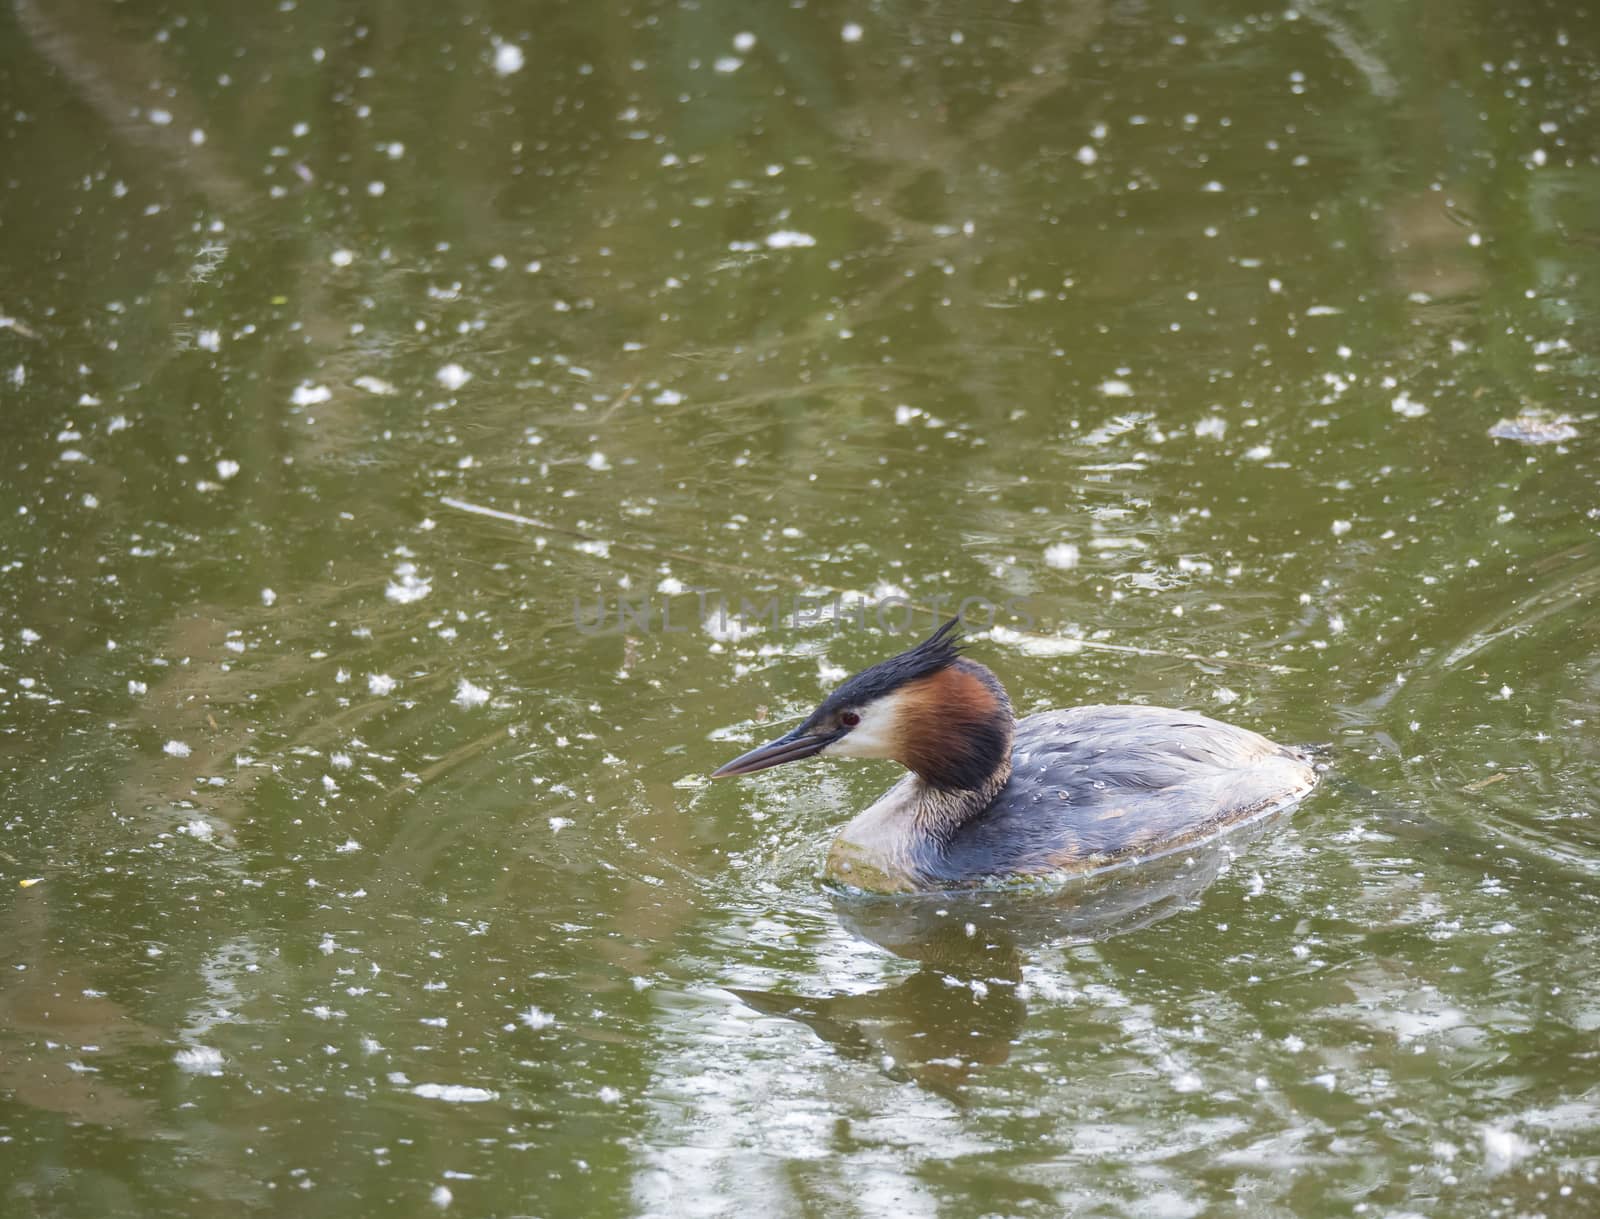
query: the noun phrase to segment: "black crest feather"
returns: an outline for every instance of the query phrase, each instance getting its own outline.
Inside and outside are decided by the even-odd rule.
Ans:
[[[928,638],[911,648],[852,676],[832,693],[810,718],[818,723],[842,708],[862,706],[884,696],[908,683],[931,675],[950,666],[959,659],[964,641],[961,634],[961,619],[957,617],[946,621]]]

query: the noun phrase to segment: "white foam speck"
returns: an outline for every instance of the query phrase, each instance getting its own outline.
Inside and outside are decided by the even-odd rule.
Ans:
[[[739,70],[743,65],[743,60],[736,56],[720,56],[713,63],[714,70],[721,74],[731,74]]]
[[[684,401],[684,396],[681,392],[670,389],[664,389],[654,397],[653,403],[657,405],[674,406],[680,404]]]
[[[302,382],[294,390],[291,395],[292,405],[301,406],[315,405],[331,400],[332,392],[328,387]]]
[[[147,112],[149,120],[155,126],[166,126],[171,124],[174,118],[170,111],[160,108],[154,108]]]
[[[756,46],[757,38],[753,33],[746,31],[741,31],[734,36],[733,43],[735,49],[742,53],[747,53]]]
[[[214,1048],[205,1046],[195,1046],[179,1050],[174,1055],[173,1061],[181,1068],[187,1071],[214,1074],[223,1062],[223,1057],[220,1051]]]
[[[497,40],[495,41],[494,60],[494,68],[498,75],[505,76],[516,73],[524,67],[525,57],[521,48],[514,43]]]
[[[389,694],[395,689],[397,684],[394,678],[386,674],[368,674],[368,688],[370,693],[377,696],[384,696]]]
[[[1350,521],[1340,519],[1332,522],[1331,529],[1334,536],[1342,536],[1350,531],[1352,525]]]
[[[215,329],[202,329],[196,336],[196,344],[200,349],[212,352],[220,351],[221,336],[219,331]]]
[[[337,853],[352,853],[360,851],[362,847],[358,840],[350,838],[335,848]]]
[[[815,246],[816,240],[813,236],[802,232],[790,230],[780,230],[768,235],[764,240],[764,244],[770,249],[780,249],[803,248]]]
[[[1216,701],[1223,705],[1228,705],[1237,701],[1239,697],[1238,693],[1230,688],[1225,686],[1220,686],[1214,692],[1213,696]]]
[[[527,1028],[537,1030],[546,1028],[555,1024],[555,1018],[536,1006],[532,1006],[519,1014],[519,1020]]]
[[[585,463],[589,469],[596,471],[606,471],[611,469],[610,462],[603,453],[596,451],[589,456]]]
[[[609,1086],[603,1086],[599,1091],[598,1096],[601,1101],[608,1104],[615,1104],[620,1102],[622,1098],[622,1093],[616,1088]]]
[[[1211,416],[1196,422],[1194,426],[1194,432],[1197,437],[1216,439],[1223,439],[1227,429],[1227,421],[1219,416]]]
[[[394,578],[386,585],[385,594],[387,600],[396,604],[409,604],[422,599],[431,593],[432,581],[419,576],[415,563],[406,561],[397,565]]]
[[[355,378],[353,384],[358,388],[370,394],[377,396],[390,396],[397,392],[394,385],[374,376],[364,375]]]
[[[1537,1150],[1530,1142],[1515,1132],[1491,1126],[1485,1126],[1481,1132],[1484,1148],[1484,1168],[1491,1175],[1498,1175],[1510,1169]]]
[[[1418,418],[1428,414],[1428,406],[1412,399],[1403,391],[1391,401],[1392,410],[1397,414],[1405,418]]]
[[[450,1084],[417,1084],[412,1089],[413,1094],[426,1099],[435,1099],[455,1103],[479,1103],[497,1099],[498,1093],[494,1091],[471,1086]]]
[[[864,34],[863,27],[855,22],[846,22],[841,29],[841,39],[847,43],[855,43],[860,42]]]
[[[1063,542],[1054,544],[1046,548],[1044,552],[1045,563],[1050,567],[1060,569],[1070,569],[1076,567],[1080,561],[1081,553],[1078,545]]]
[[[482,705],[490,699],[490,692],[484,688],[476,685],[463,678],[458,681],[457,693],[452,701],[458,706],[464,709],[471,709]]]
[[[448,390],[455,390],[459,389],[472,379],[472,374],[466,370],[458,363],[452,362],[441,367],[435,374],[435,379],[440,386]]]
[[[1019,632],[997,624],[990,631],[990,638],[998,643],[1015,647],[1026,655],[1044,657],[1072,655],[1080,653],[1083,649],[1082,641],[1074,638],[1045,636]]]
[[[346,248],[335,249],[330,255],[329,260],[334,267],[347,267],[354,261],[354,253]]]
[[[446,1185],[440,1184],[434,1188],[430,1196],[432,1204],[441,1210],[449,1207],[453,1199],[452,1191]]]
[[[1107,397],[1129,397],[1133,395],[1133,389],[1127,381],[1113,379],[1102,382],[1099,387],[1100,392]]]
[[[187,743],[174,739],[167,741],[163,748],[163,752],[169,756],[183,758],[190,756],[191,748]]]
[[[197,818],[185,824],[182,829],[188,836],[199,841],[210,841],[214,836],[214,829],[208,822]]]
[[[1094,165],[1098,158],[1098,154],[1092,146],[1086,145],[1080,148],[1075,155],[1077,160],[1082,164],[1086,166]]]

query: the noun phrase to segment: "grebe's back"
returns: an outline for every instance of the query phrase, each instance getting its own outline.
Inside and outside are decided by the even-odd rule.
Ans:
[[[1010,778],[987,809],[963,823],[930,867],[939,880],[958,883],[979,875],[1077,873],[1180,849],[1229,828],[1293,805],[1315,786],[1318,774],[1305,754],[1279,745],[1259,734],[1191,712],[1148,706],[1087,706],[1032,715],[1017,722]]]

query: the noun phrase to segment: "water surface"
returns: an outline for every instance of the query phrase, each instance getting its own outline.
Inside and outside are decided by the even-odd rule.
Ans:
[[[593,1215],[1590,1215],[1598,1204],[1600,800],[1600,142],[1596,13],[1572,4],[790,5],[278,4],[12,0],[0,22],[0,1194],[8,1215]],[[1261,831],[1044,902],[838,903],[814,879],[831,830],[895,776],[886,764],[798,766],[712,787],[703,776],[910,636],[795,619],[795,606],[902,596],[918,630],[968,596],[1016,608],[974,646],[1024,710],[1105,700],[1178,704],[1333,751],[1330,782],[1296,814]]]

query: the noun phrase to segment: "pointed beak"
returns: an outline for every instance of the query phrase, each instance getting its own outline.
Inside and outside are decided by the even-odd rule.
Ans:
[[[752,773],[786,763],[814,756],[837,738],[837,733],[806,733],[802,726],[774,740],[749,751],[727,763],[712,773],[711,778],[733,777]]]

